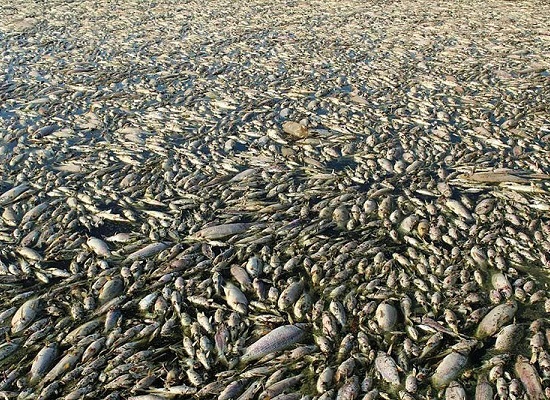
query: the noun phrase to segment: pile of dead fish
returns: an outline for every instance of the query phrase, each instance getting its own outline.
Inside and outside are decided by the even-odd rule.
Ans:
[[[0,273],[0,397],[10,399],[312,399],[541,399],[550,397],[550,103],[549,3],[532,1],[299,1],[93,1],[32,3],[0,0]]]

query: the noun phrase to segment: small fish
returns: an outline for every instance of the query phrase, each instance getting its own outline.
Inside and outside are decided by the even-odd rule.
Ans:
[[[35,357],[33,361],[31,366],[30,371],[29,383],[32,385],[37,384],[41,377],[45,375],[52,363],[58,355],[58,344],[54,342],[47,345],[41,349]]]
[[[223,287],[226,297],[227,302],[230,307],[236,311],[242,314],[246,314],[248,311],[248,304],[249,304],[248,300],[242,291],[236,286],[230,282],[226,282]]]
[[[148,245],[143,248],[132,253],[126,257],[125,261],[128,262],[134,261],[147,258],[159,253],[163,250],[167,248],[167,244],[160,242],[155,242],[157,243],[152,243]]]
[[[524,386],[529,399],[537,400],[541,400],[545,398],[544,392],[541,384],[541,380],[535,368],[530,364],[528,359],[522,355],[518,355],[516,361],[515,366],[515,370],[516,374],[520,379]]]
[[[378,306],[375,313],[375,317],[378,324],[383,331],[391,331],[397,321],[397,312],[396,308],[392,305],[385,302],[381,302]]]
[[[20,346],[22,340],[20,339],[15,339],[17,340],[12,340],[7,342],[0,345],[0,362],[7,358],[17,350]]]
[[[501,304],[493,308],[481,321],[478,326],[475,335],[478,339],[483,339],[492,336],[498,332],[502,327],[510,322],[514,316],[518,308],[516,302],[506,302],[508,303]]]
[[[486,376],[484,374],[478,378],[477,384],[475,390],[475,400],[493,400],[494,396],[494,392],[492,386],[488,381]]]
[[[55,381],[60,375],[73,369],[80,358],[83,350],[71,349],[65,355],[45,376],[42,381],[45,384]]]
[[[396,364],[392,357],[381,351],[379,351],[375,360],[375,365],[376,369],[380,374],[385,381],[391,384],[396,386],[400,384],[399,372]]]
[[[249,228],[256,224],[250,223],[233,223],[229,224],[216,225],[204,228],[200,230],[193,235],[190,236],[191,239],[202,240],[215,240],[220,239],[237,234],[242,233],[249,229]]]
[[[49,204],[50,203],[44,202],[32,208],[24,214],[21,220],[21,225],[23,225],[37,218],[48,208]]]
[[[11,322],[11,330],[13,334],[20,332],[26,328],[35,318],[40,310],[42,302],[39,298],[34,298],[28,300],[20,306],[14,315]]]
[[[446,356],[439,364],[431,378],[432,383],[435,388],[443,388],[448,385],[451,381],[455,380],[466,365],[468,357],[458,352],[453,351]]]
[[[17,186],[16,186],[0,195],[0,206],[2,206],[6,205],[10,203],[14,200],[20,195],[29,189],[30,187],[27,183],[23,183]]]
[[[17,249],[17,252],[22,256],[29,260],[35,261],[39,261],[43,260],[43,256],[39,254],[36,250],[26,247],[21,247]]]
[[[448,208],[456,214],[461,217],[468,222],[474,221],[473,220],[473,218],[471,214],[462,203],[454,199],[447,199],[445,203]]]
[[[89,248],[96,254],[101,257],[108,258],[110,258],[112,255],[107,244],[102,240],[93,236],[88,239],[86,243]]]

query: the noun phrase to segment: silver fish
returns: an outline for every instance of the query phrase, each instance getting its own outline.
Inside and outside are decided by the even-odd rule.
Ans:
[[[306,332],[305,330],[306,325],[302,324],[297,324],[293,325],[286,325],[276,328],[265,335],[249,346],[245,351],[241,359],[244,364],[261,358],[271,353],[283,350],[291,346],[296,343],[305,336]]]

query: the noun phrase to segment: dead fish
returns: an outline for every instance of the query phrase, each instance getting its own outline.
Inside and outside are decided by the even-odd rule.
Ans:
[[[159,253],[168,247],[165,243],[159,242],[155,242],[157,243],[152,243],[139,250],[136,251],[127,256],[125,260],[127,262],[134,261],[147,258]]]
[[[54,124],[50,125],[44,126],[34,131],[32,134],[33,139],[40,139],[55,132],[59,127],[58,125]]]
[[[473,220],[473,218],[471,214],[461,202],[454,199],[447,199],[445,202],[446,206],[452,211],[459,216],[463,218],[468,222],[474,221]]]
[[[286,325],[276,328],[249,346],[245,351],[240,360],[245,363],[262,358],[268,354],[286,349],[299,341],[305,334],[305,324],[297,324],[293,325]]]
[[[375,360],[375,365],[376,369],[380,374],[385,381],[391,384],[396,386],[400,384],[399,372],[396,364],[393,358],[387,354],[381,351],[379,351]]]
[[[230,282],[226,282],[223,287],[227,302],[230,307],[236,311],[242,314],[246,314],[248,311],[248,304],[249,304],[248,300],[242,291],[236,286]]]
[[[114,278],[107,281],[102,287],[99,292],[98,299],[100,303],[105,303],[115,298],[121,294],[124,289],[124,285],[123,281],[119,278]]]
[[[107,244],[102,240],[93,236],[88,239],[86,243],[91,250],[99,256],[102,257],[109,258],[111,257],[111,253]]]
[[[466,400],[466,394],[465,390],[461,384],[455,381],[452,381],[447,388],[445,392],[445,400]]]
[[[329,388],[334,376],[334,372],[332,368],[330,367],[326,367],[319,375],[317,380],[316,387],[318,393],[321,394],[327,391]]]
[[[506,302],[508,303],[501,304],[495,307],[482,319],[477,328],[475,336],[479,339],[483,339],[492,336],[498,332],[502,327],[510,322],[514,316],[517,310],[517,304],[514,302]]]
[[[413,230],[417,224],[419,220],[419,217],[415,214],[411,214],[403,219],[400,224],[399,229],[405,234],[410,234]]]
[[[394,306],[385,302],[381,302],[378,306],[375,313],[375,317],[378,324],[383,331],[391,331],[397,321],[397,311]]]
[[[453,351],[449,355],[445,356],[436,369],[434,373],[431,378],[432,383],[435,388],[443,388],[447,386],[452,381],[456,379],[467,363],[468,357],[458,352]]]
[[[522,327],[517,324],[511,324],[503,327],[499,332],[495,340],[494,348],[496,351],[507,352],[512,350],[517,344],[521,339],[523,335]]]
[[[279,310],[284,310],[296,302],[302,293],[304,288],[304,283],[300,280],[289,285],[280,295],[278,301],[278,306]]]
[[[22,340],[23,339],[19,338],[7,342],[0,345],[0,362],[7,358],[12,354],[20,347]]]
[[[32,385],[36,384],[40,379],[41,377],[45,375],[54,360],[57,356],[58,352],[58,347],[57,343],[53,342],[42,348],[35,357],[32,363],[30,370],[29,382]]]
[[[34,261],[39,261],[43,260],[43,257],[36,250],[26,247],[21,247],[16,250],[19,254],[27,259]]]
[[[70,349],[65,355],[45,376],[42,381],[45,384],[49,383],[55,380],[62,374],[74,368],[80,357],[83,351],[83,350],[74,349]]]
[[[249,168],[234,175],[229,181],[230,182],[238,182],[242,181],[247,178],[255,175],[259,171],[255,168]]]
[[[169,398],[181,396],[189,396],[194,394],[198,391],[196,388],[185,385],[179,385],[177,386],[173,386],[165,388],[150,388],[147,390],[151,393],[154,393],[162,395],[162,398]]]
[[[475,210],[474,210],[477,215],[485,215],[487,214],[494,209],[496,202],[497,201],[493,198],[486,198],[481,201],[476,205]]]
[[[118,233],[116,234],[105,238],[106,241],[113,242],[122,243],[126,243],[132,240],[132,235],[129,233]]]
[[[24,214],[21,220],[21,225],[23,225],[30,221],[31,221],[37,218],[48,208],[49,204],[50,203],[44,202],[32,208]]]
[[[34,298],[28,300],[22,304],[14,315],[11,322],[11,330],[13,334],[15,334],[23,330],[30,325],[37,315],[40,310],[41,304],[41,300],[38,298]]]
[[[543,391],[540,378],[535,368],[530,364],[528,359],[522,355],[518,355],[516,360],[515,367],[515,373],[520,379],[528,395],[529,399],[537,400],[546,398]]]
[[[478,378],[478,381],[475,390],[475,400],[493,400],[494,396],[494,392],[491,385],[487,380],[486,376],[483,375]]]
[[[218,400],[227,400],[234,399],[241,394],[247,382],[248,381],[244,379],[240,379],[232,382],[226,386],[224,390],[218,395]]]
[[[0,195],[0,206],[2,206],[6,205],[10,203],[23,193],[29,189],[30,187],[27,183],[23,183],[17,186],[16,186]]]
[[[200,240],[214,240],[223,238],[244,232],[249,228],[256,224],[250,223],[233,223],[229,224],[217,225],[204,228],[200,230],[193,235],[190,236],[190,238]]]

